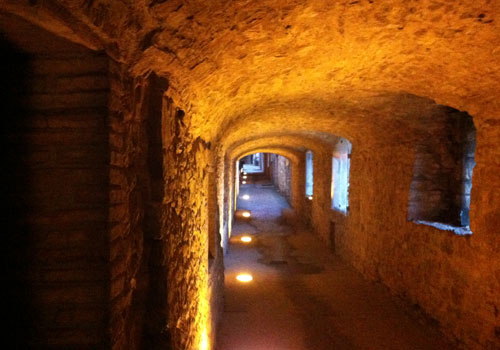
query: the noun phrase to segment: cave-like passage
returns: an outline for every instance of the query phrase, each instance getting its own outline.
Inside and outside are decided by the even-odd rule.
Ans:
[[[447,349],[451,348],[422,316],[389,294],[382,285],[368,282],[354,269],[329,252],[328,248],[303,227],[286,225],[281,216],[281,210],[289,207],[285,199],[268,183],[262,181],[241,186],[238,201],[238,209],[252,211],[250,219],[238,218],[238,211],[233,229],[229,252],[225,259],[225,299],[224,312],[218,335],[217,350],[277,350],[388,349]],[[239,282],[236,277],[240,274],[250,274],[253,279],[249,282]],[[251,242],[241,242],[242,236],[251,236]]]

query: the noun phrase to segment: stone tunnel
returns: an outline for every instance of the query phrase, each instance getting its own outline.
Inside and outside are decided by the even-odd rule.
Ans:
[[[224,317],[226,264],[231,251],[231,237],[240,219],[235,218],[242,181],[241,164],[258,154],[263,173],[290,205],[282,214],[288,225],[307,232],[329,249],[329,254],[361,275],[364,282],[381,286],[401,307],[415,310],[454,349],[500,349],[500,2],[493,0],[348,0],[330,1],[310,0],[214,1],[183,0],[1,0],[0,25],[2,96],[2,191],[4,287],[3,313],[11,349],[215,350],[221,342],[220,330]],[[242,344],[227,350],[248,349]]]

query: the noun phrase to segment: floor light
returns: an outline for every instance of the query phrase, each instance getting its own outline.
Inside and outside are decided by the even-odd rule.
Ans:
[[[237,275],[236,279],[240,282],[245,283],[251,282],[253,279],[252,275],[246,273],[242,273],[242,274]]]

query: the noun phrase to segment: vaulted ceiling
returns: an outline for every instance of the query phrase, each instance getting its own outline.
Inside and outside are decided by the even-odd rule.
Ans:
[[[193,133],[209,140],[239,139],[252,131],[264,135],[285,130],[292,132],[299,130],[325,131],[321,121],[328,121],[328,130],[333,134],[350,138],[369,137],[374,124],[382,122],[388,132],[398,132],[400,120],[416,115],[403,113],[411,99],[412,111],[418,99],[425,107],[435,102],[463,110],[480,119],[499,110],[500,72],[500,2],[493,0],[342,0],[336,1],[314,0],[209,1],[193,0],[48,0],[35,3],[32,18],[42,17],[44,5],[62,18],[70,14],[75,32],[81,24],[93,29],[85,38],[94,44],[96,36],[114,58],[126,64],[133,73],[140,74],[153,69],[171,80],[169,94],[190,118]],[[7,0],[12,8],[26,6],[17,1]],[[45,27],[57,21],[46,21]],[[248,128],[241,126],[244,119]]]

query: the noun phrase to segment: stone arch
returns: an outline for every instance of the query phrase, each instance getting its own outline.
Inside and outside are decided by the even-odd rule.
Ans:
[[[249,150],[236,156],[235,159],[240,159],[248,155],[256,153],[272,153],[280,155],[288,159],[293,163],[298,163],[299,159],[299,155],[296,153],[286,148],[274,147],[264,147],[260,148],[257,148]]]

